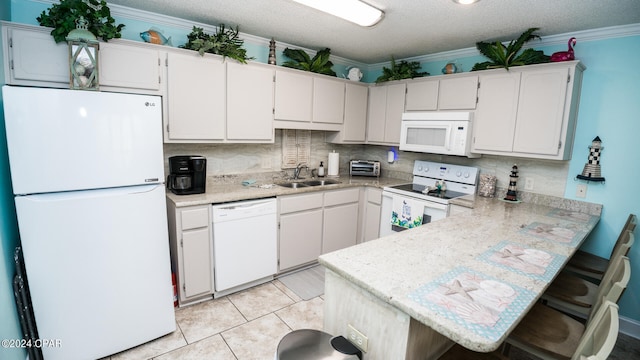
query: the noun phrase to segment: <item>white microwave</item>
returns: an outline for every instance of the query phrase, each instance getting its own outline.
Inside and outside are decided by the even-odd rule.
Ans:
[[[449,155],[464,156],[472,158],[478,157],[481,155],[470,152],[472,136],[472,124],[473,112],[409,112],[402,115],[400,147],[399,145],[399,150],[418,152]]]

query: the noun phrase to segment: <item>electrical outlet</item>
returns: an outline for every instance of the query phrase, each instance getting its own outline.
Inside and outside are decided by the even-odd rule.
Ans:
[[[585,198],[586,196],[587,189],[587,185],[585,184],[578,184],[576,188],[576,197],[581,198]]]
[[[526,178],[525,179],[525,190],[533,190],[534,186],[534,179],[529,177],[528,177]]]
[[[348,324],[348,328],[347,339],[357,347],[364,352],[367,352],[368,346],[368,338],[363,334],[359,331],[354,328],[351,324]]]

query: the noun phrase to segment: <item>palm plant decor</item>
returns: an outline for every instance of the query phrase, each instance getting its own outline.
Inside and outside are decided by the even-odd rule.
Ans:
[[[426,76],[431,75],[427,72],[420,72],[418,71],[421,67],[420,63],[416,61],[412,62],[408,62],[404,59],[397,64],[393,56],[391,58],[391,68],[383,67],[383,74],[378,77],[375,82],[377,83],[395,80],[407,79]]]
[[[337,75],[332,69],[333,64],[330,60],[330,49],[326,48],[317,52],[315,56],[312,58],[304,51],[300,49],[294,49],[286,48],[283,52],[284,56],[290,59],[282,64],[282,66],[316,73],[333,76]]]
[[[226,29],[224,23],[217,27],[216,33],[212,35],[205,33],[203,29],[198,27],[194,26],[191,33],[187,35],[188,41],[182,48],[198,51],[200,55],[204,55],[205,52],[220,55],[224,57],[229,57],[242,63],[246,63],[254,57],[247,57],[246,50],[242,47],[244,41],[239,38],[239,34],[238,27]]]
[[[550,62],[550,56],[545,55],[543,51],[535,50],[530,48],[525,50],[519,55],[518,54],[526,42],[541,37],[533,33],[540,28],[531,28],[526,31],[516,40],[511,40],[507,46],[498,41],[494,43],[486,42],[477,42],[476,46],[480,53],[490,59],[491,61],[476,63],[473,67],[471,71],[500,68],[504,68],[508,70],[510,66],[519,66],[532,64],[545,63]]]

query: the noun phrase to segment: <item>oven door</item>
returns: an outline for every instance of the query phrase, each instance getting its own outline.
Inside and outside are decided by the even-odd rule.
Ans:
[[[446,218],[449,211],[449,205],[437,203],[406,195],[402,195],[386,191],[383,191],[382,196],[381,216],[380,225],[380,237],[386,236],[400,231],[407,230],[409,226],[414,227],[422,225],[431,222]],[[412,225],[407,225],[408,221]],[[403,205],[410,208],[403,207]]]

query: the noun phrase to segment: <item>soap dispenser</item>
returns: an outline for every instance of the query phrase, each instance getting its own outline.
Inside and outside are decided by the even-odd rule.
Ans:
[[[318,177],[323,177],[325,176],[323,162],[321,161],[319,166],[318,169]]]

